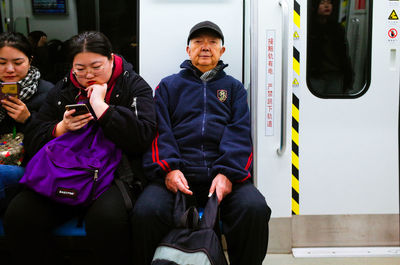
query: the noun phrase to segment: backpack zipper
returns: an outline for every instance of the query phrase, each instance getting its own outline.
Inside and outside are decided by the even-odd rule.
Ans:
[[[91,200],[89,201],[93,200],[93,198],[95,194],[97,183],[98,178],[98,174],[99,170],[97,169],[93,170],[89,170],[91,171],[94,171],[93,181],[93,185],[90,193],[91,194],[89,198],[88,197],[88,201]]]

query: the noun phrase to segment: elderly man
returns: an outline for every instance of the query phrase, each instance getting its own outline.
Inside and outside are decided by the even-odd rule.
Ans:
[[[220,206],[220,217],[227,242],[230,265],[244,265],[261,264],[266,254],[268,239],[268,223],[270,216],[270,210],[261,194],[251,182],[252,164],[252,147],[249,110],[246,91],[241,83],[222,70],[228,66],[219,59],[225,51],[223,33],[217,25],[209,21],[204,21],[195,25],[190,31],[186,50],[190,59],[183,62],[179,73],[163,78],[155,92],[155,99],[158,116],[158,134],[154,140],[151,148],[144,157],[144,165],[151,182],[146,188],[136,203],[133,215],[134,265],[150,264],[153,255],[158,243],[173,227],[172,217],[175,195],[178,190],[190,197],[200,206],[204,205],[210,195],[216,192]]]

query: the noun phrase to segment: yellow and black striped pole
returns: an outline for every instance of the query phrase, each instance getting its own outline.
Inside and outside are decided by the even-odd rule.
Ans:
[[[292,215],[299,215],[300,210],[299,195],[299,128],[299,110],[300,108],[299,99],[300,75],[300,49],[298,48],[300,36],[300,4],[295,0],[294,1],[294,7],[293,16],[294,28],[293,39],[294,37],[293,46],[293,79],[292,112]]]

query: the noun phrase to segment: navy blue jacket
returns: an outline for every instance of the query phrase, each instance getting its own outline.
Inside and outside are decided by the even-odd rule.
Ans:
[[[181,64],[182,69],[179,73],[164,78],[156,89],[155,98],[158,123],[158,133],[152,144],[152,148],[144,155],[144,164],[147,175],[152,179],[163,178],[170,170],[180,169],[186,175],[194,175],[201,178],[201,182],[210,183],[217,174],[221,173],[228,177],[232,182],[242,182],[251,177],[252,163],[252,147],[249,110],[247,103],[247,92],[239,81],[228,75],[222,69],[228,65],[223,65],[223,67],[211,81],[203,82],[192,64],[187,60]]]

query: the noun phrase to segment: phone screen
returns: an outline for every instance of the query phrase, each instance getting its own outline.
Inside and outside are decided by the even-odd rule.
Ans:
[[[5,99],[9,96],[16,97],[18,98],[19,92],[19,84],[16,82],[8,82],[6,83],[1,83],[0,94],[0,99]]]
[[[77,116],[85,114],[89,112],[89,110],[86,104],[75,104],[71,105],[67,105],[65,106],[66,110],[76,109],[75,110],[75,112],[71,115],[73,116]]]

